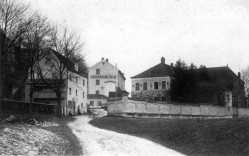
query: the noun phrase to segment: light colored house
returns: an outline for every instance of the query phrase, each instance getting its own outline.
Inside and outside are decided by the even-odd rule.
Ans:
[[[88,78],[88,102],[90,105],[90,107],[95,107],[105,105],[107,102],[107,98],[115,96],[117,89],[119,89],[123,91],[125,90],[125,81],[126,79],[123,73],[115,66],[109,63],[108,59],[101,58],[103,59],[94,65],[89,69]]]
[[[170,89],[171,83],[173,76],[173,69],[174,69],[173,65],[169,65],[165,64],[165,59],[163,56],[160,63],[153,67],[135,76],[131,77],[132,81],[132,87],[131,85],[132,90],[131,94],[132,98],[144,99],[144,100],[149,98],[150,99],[156,101],[169,101],[170,99],[169,91]]]
[[[50,48],[48,55],[41,60],[40,63],[44,69],[43,72],[45,72],[51,68],[51,64],[55,61],[62,64],[63,68],[65,67],[65,72],[63,72],[62,89],[61,99],[62,111],[63,115],[83,113],[87,113],[87,76],[81,75],[78,71],[78,65],[73,63],[73,62],[59,53],[51,49]],[[57,99],[56,94],[48,85],[55,85],[60,80],[53,78],[59,73],[51,75],[49,75],[44,79],[39,79],[39,76],[35,75],[38,80],[33,95],[33,102],[45,103],[50,104],[54,106],[56,112],[58,100]],[[26,80],[25,93],[25,101],[30,101],[30,79]]]
[[[206,68],[205,70],[208,78],[199,82],[195,83],[197,92],[195,94],[197,100],[199,100],[199,103],[202,103],[219,106],[234,107],[247,107],[245,100],[244,83],[241,79],[239,72],[237,76],[227,65],[222,67],[218,67]],[[173,67],[173,64],[169,65],[165,64],[165,59],[163,56],[160,63],[153,67],[135,76],[131,77],[132,83],[132,89],[131,98],[141,100],[160,101],[164,101],[166,102],[172,100],[172,95],[176,95],[171,91],[173,90],[172,85],[174,83],[178,83],[174,76],[177,76],[175,67]],[[195,69],[196,76],[200,69]]]

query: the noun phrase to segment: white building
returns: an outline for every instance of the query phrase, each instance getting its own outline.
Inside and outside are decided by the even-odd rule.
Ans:
[[[160,63],[153,67],[139,74],[132,77],[131,76],[132,82],[132,92],[131,94],[132,98],[139,99],[145,99],[143,100],[150,98],[151,100],[158,101],[169,101],[170,99],[169,91],[171,86],[172,77],[174,68],[172,64],[170,65],[165,64],[165,59],[163,56]]]
[[[51,68],[51,64],[55,62],[61,62],[63,67],[64,66],[66,67],[64,72],[63,73],[63,85],[61,98],[62,112],[63,115],[68,115],[70,112],[71,114],[86,113],[87,111],[87,77],[83,75],[81,75],[78,71],[78,65],[73,63],[72,61],[55,51],[49,48],[49,52],[44,59],[41,60],[40,63],[43,64],[44,72],[46,71],[46,68]],[[56,95],[54,91],[46,84],[44,83],[48,83],[52,84],[56,82],[57,81],[51,77],[54,77],[50,75],[44,80],[38,80],[39,83],[36,86],[33,95],[33,100],[34,102],[45,103],[50,104],[56,106],[53,108],[57,109],[57,104],[58,104]],[[29,78],[26,82],[25,91],[25,101],[29,102],[30,98],[30,81]],[[37,79],[39,78],[38,76]]]
[[[100,107],[107,103],[107,98],[116,96],[115,95],[118,88],[122,91],[125,91],[125,81],[126,79],[123,73],[115,66],[109,63],[108,59],[104,60],[104,58],[101,59],[101,60],[89,69],[88,80],[88,102],[90,105],[90,107]]]

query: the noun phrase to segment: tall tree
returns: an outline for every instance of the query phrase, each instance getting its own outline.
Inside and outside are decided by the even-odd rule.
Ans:
[[[25,50],[28,54],[27,61],[26,60],[27,67],[29,71],[29,79],[28,79],[30,86],[30,91],[29,95],[30,97],[29,112],[31,113],[33,110],[33,93],[37,83],[38,83],[39,79],[36,78],[37,73],[35,68],[36,68],[38,62],[45,56],[43,53],[48,45],[49,43],[48,41],[52,33],[52,29],[46,17],[42,17],[40,14],[36,13],[32,16],[32,21],[30,30],[24,33],[23,37]]]
[[[26,32],[30,27],[31,19],[24,14],[28,11],[29,5],[23,4],[16,0],[1,0],[0,3],[0,37],[1,35],[0,42],[0,94],[0,98],[1,100],[4,96],[4,88],[5,90],[4,81],[5,77],[6,79],[6,74],[13,74],[15,62],[13,59],[13,52],[15,47],[18,43],[24,32]],[[0,109],[1,111],[1,106]]]
[[[42,80],[51,90],[55,92],[57,98],[58,106],[57,113],[60,117],[62,114],[61,99],[64,88],[66,85],[66,80],[69,79],[75,78],[76,74],[73,73],[68,70],[75,70],[73,69],[68,69],[70,68],[74,68],[72,63],[69,59],[76,54],[81,50],[82,45],[80,41],[80,37],[73,33],[68,32],[68,30],[64,28],[62,35],[60,36],[56,28],[55,28],[51,42],[52,46],[52,49],[48,50],[48,54],[46,55],[47,63],[49,64],[48,66],[44,66],[43,62],[39,62],[39,76]]]

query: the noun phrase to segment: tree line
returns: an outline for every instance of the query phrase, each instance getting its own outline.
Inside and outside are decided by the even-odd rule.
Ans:
[[[49,88],[55,92],[58,99],[58,105],[60,109],[60,99],[65,82],[65,76],[69,70],[62,63],[57,60],[50,61],[50,69],[44,73],[42,64],[39,63],[45,57],[49,56],[48,51],[53,50],[76,63],[79,65],[79,73],[83,75],[87,75],[87,67],[84,56],[80,53],[83,45],[80,39],[80,36],[66,28],[59,27],[50,23],[47,17],[38,12],[32,12],[30,9],[30,5],[17,0],[1,0],[0,3],[0,99],[6,98],[6,81],[11,80],[15,81],[19,79],[22,72],[27,71],[30,85],[30,112],[32,112],[32,106],[33,93],[38,83],[42,80]],[[25,62],[20,61],[23,54],[25,57]],[[47,82],[48,79],[53,79],[54,84]]]
[[[173,82],[171,88],[171,100],[177,102],[197,104],[200,103],[207,103],[211,102],[212,103],[214,99],[217,100],[217,104],[221,105],[224,104],[224,99],[222,98],[225,88],[216,83],[213,83],[212,79],[209,74],[207,69],[205,65],[201,65],[198,69],[197,66],[192,63],[188,66],[183,60],[180,59],[175,62],[174,77]]]

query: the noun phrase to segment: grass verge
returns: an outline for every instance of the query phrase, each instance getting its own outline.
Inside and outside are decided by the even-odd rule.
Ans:
[[[165,146],[187,155],[200,156],[224,156],[229,156],[238,155],[245,156],[249,155],[249,119],[213,119],[209,120],[199,119],[148,119],[134,118],[112,117],[104,117],[100,118],[96,118],[89,123],[100,128],[141,137],[147,139]]]
[[[45,115],[33,116],[37,119],[43,124],[38,125],[34,125],[33,119],[31,120],[26,118],[26,115],[22,114],[17,114],[13,115],[9,114],[7,115],[0,115],[0,155],[82,155],[83,151],[77,138],[72,132],[72,130],[66,125],[70,122],[73,122],[75,119],[71,117],[66,117],[58,118],[54,116]],[[12,120],[8,122],[8,119],[12,118]]]

